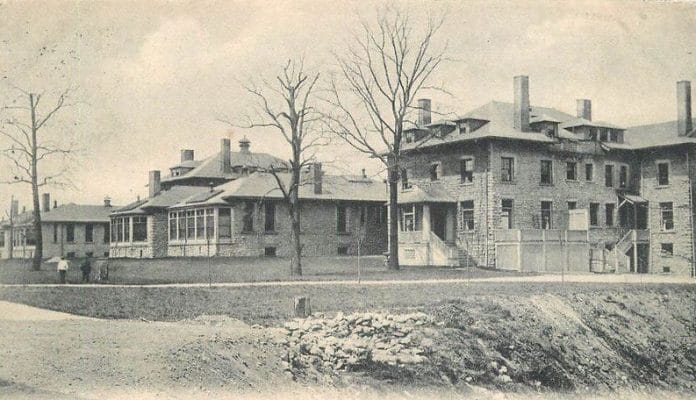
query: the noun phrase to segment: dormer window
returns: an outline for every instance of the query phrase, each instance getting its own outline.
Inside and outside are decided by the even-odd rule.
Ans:
[[[471,128],[469,123],[467,121],[463,121],[459,123],[459,130],[460,134],[468,134],[471,132]]]

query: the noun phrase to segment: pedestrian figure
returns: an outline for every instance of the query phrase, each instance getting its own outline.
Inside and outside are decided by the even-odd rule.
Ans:
[[[66,283],[66,278],[67,270],[69,269],[69,265],[67,260],[66,260],[64,256],[61,256],[60,260],[57,265],[57,269],[59,273],[60,281],[61,285]]]
[[[87,256],[81,265],[82,277],[82,282],[84,283],[88,283],[90,278],[91,270],[91,263],[90,258],[91,257]]]

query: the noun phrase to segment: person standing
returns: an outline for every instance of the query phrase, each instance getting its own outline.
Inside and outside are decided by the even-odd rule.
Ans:
[[[57,269],[59,274],[61,284],[65,284],[66,282],[66,276],[69,266],[68,262],[63,255],[61,258],[57,265]]]
[[[80,268],[82,272],[82,282],[84,283],[88,283],[90,278],[91,270],[91,263],[90,258],[91,257],[87,256],[81,265]]]

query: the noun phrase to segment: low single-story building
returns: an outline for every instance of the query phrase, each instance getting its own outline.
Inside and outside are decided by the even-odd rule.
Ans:
[[[42,208],[41,215],[42,225],[43,257],[65,256],[69,258],[84,257],[109,257],[109,216],[113,209],[108,198],[104,200],[104,205],[84,205],[71,203],[60,205],[54,202],[55,207],[51,208],[50,195],[46,192],[42,197]],[[24,211],[13,216],[12,221],[6,220],[0,222],[0,259],[19,258],[32,258],[35,251],[35,241],[33,231],[33,213],[29,211]],[[18,207],[12,206],[13,211]]]

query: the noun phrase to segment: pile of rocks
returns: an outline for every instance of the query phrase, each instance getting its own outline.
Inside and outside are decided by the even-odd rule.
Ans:
[[[292,372],[298,369],[315,369],[319,372],[325,372],[345,370],[359,370],[378,363],[394,366],[409,364],[418,364],[427,361],[427,355],[433,343],[431,339],[424,337],[422,328],[433,324],[431,317],[423,313],[400,314],[396,315],[377,313],[359,313],[348,315],[338,314],[333,318],[310,317],[306,319],[296,319],[285,324],[284,341],[288,348],[285,368]]]

